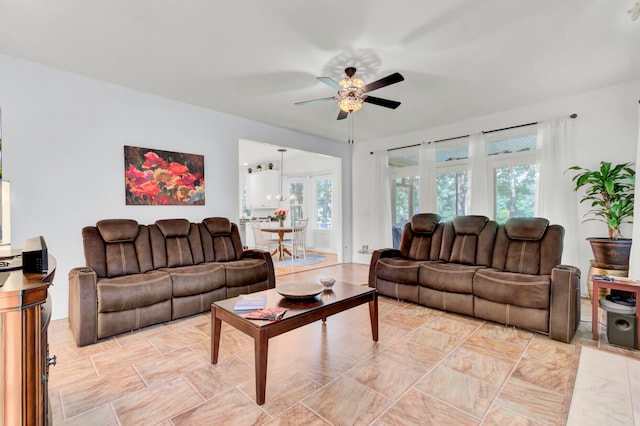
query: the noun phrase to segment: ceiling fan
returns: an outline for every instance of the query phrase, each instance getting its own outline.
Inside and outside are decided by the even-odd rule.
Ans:
[[[339,105],[340,109],[337,119],[340,120],[347,118],[349,114],[354,112],[360,109],[364,103],[369,103],[380,106],[395,109],[402,103],[395,101],[389,100],[371,96],[368,93],[386,86],[403,81],[404,77],[399,73],[394,73],[371,83],[365,85],[364,80],[354,76],[356,72],[356,67],[346,67],[345,72],[347,78],[343,79],[338,82],[329,77],[317,77],[318,80],[337,90],[338,92],[337,96],[323,98],[299,102],[294,105],[302,105],[313,103],[333,100],[337,100]]]

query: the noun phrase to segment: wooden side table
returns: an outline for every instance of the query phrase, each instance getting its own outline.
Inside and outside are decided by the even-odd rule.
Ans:
[[[636,310],[635,312],[636,318],[640,318],[640,303],[637,302],[640,300],[640,281],[627,279],[622,280],[620,277],[611,277],[614,281],[608,281],[593,279],[592,282],[593,294],[598,295],[599,289],[604,288],[629,292],[634,293],[636,301]],[[593,340],[598,340],[598,314],[599,300],[592,300],[592,336]],[[636,326],[636,332],[637,336],[636,341],[636,347],[640,342],[640,327]]]

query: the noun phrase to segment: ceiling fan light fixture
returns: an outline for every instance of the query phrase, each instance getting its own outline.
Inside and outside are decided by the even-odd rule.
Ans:
[[[339,106],[341,110],[350,113],[357,111],[362,108],[365,96],[363,88],[365,84],[363,80],[357,77],[349,76],[348,78],[340,80],[338,83],[342,89],[338,91],[339,97]]]

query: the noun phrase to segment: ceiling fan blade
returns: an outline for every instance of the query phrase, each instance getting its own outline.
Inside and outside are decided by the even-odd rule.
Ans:
[[[386,86],[400,82],[404,80],[404,78],[401,74],[396,72],[388,76],[368,84],[363,87],[364,92],[369,92]]]
[[[296,102],[295,105],[304,105],[314,103],[327,101],[334,100],[337,98],[335,97],[325,97],[327,98],[322,98],[311,100]]]
[[[329,77],[316,77],[317,79],[318,80],[322,82],[335,89],[335,90],[339,90],[342,88],[341,87],[338,82],[337,82]]]
[[[393,109],[396,109],[399,105],[400,107],[401,102],[389,100],[381,98],[369,96],[365,96],[364,102],[369,103],[376,105]]]
[[[348,112],[343,111],[345,110],[340,109],[339,112],[337,119],[338,120],[346,119],[348,116]]]

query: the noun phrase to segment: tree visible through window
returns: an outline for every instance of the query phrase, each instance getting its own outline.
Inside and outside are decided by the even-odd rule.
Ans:
[[[535,198],[536,176],[536,166],[533,164],[499,168],[495,168],[495,182],[496,222],[503,223],[511,217],[528,217],[535,216]]]
[[[317,181],[317,220],[318,228],[325,229],[331,229],[332,198],[332,179],[322,179]]]
[[[300,219],[304,217],[303,207],[304,195],[304,183],[295,182],[289,184],[289,194],[293,195],[289,202],[290,206],[290,211],[291,223],[295,223],[295,220]]]
[[[444,221],[450,221],[456,216],[465,214],[465,209],[467,189],[467,171],[458,171],[460,172],[443,173],[437,175],[437,207],[438,213]]]

